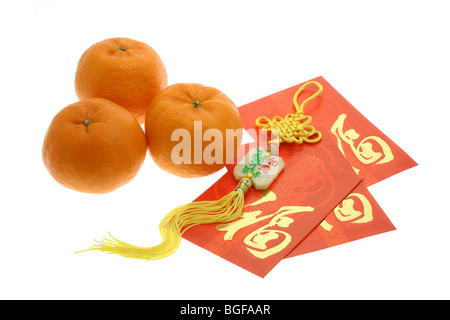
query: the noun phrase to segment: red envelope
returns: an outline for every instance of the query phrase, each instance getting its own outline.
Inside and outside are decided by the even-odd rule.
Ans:
[[[336,147],[330,156],[334,158],[344,156],[355,172],[364,178],[364,183],[368,186],[417,165],[417,163],[412,159],[390,139],[377,128],[336,91],[323,77],[318,77],[312,80],[319,82],[323,87],[323,93],[308,103],[305,108],[305,114],[312,116],[312,125],[316,127],[320,126],[325,129],[321,133],[329,133]],[[256,129],[255,120],[262,115],[272,119],[276,116],[284,117],[289,113],[295,113],[295,108],[293,104],[293,98],[302,83],[260,99],[240,107],[239,109],[244,129]],[[298,97],[299,104],[318,90],[315,86],[309,86]]]
[[[395,230],[394,226],[380,206],[373,197],[362,181],[336,208],[334,208],[327,216],[324,222],[319,225],[286,256],[291,257],[323,249],[370,236]],[[315,128],[323,133],[323,138],[319,143],[313,144],[303,144],[300,146],[293,144],[285,144],[281,146],[281,150],[284,150],[285,157],[290,157],[291,153],[300,152],[311,155],[340,168],[353,172],[352,167],[346,159],[339,151],[330,133],[328,133],[322,125]],[[256,142],[251,144],[247,149],[251,148],[258,141],[268,140],[264,133],[259,131],[250,131],[252,137]],[[231,165],[227,168],[232,171],[233,166]]]
[[[196,226],[185,233],[184,238],[254,273],[263,277],[282,259],[333,246],[383,232],[396,229],[366,187],[397,173],[417,165],[409,156],[353,107],[329,84],[321,77],[314,79],[324,86],[324,92],[306,106],[305,113],[313,117],[312,125],[322,132],[323,138],[319,143],[298,145],[285,143],[281,145],[280,154],[285,161],[285,169],[265,193],[251,189],[245,198],[246,204],[243,217],[229,224]],[[274,117],[296,112],[291,99],[302,84],[300,84],[245,105],[239,108],[244,126],[257,142],[265,141],[255,124],[255,119],[260,116]],[[217,199],[234,189],[236,182],[231,170],[196,200]],[[299,95],[299,102],[312,95],[316,88],[308,87]]]
[[[261,277],[265,276],[315,228],[328,216],[328,214],[363,180],[355,174],[332,165],[308,154],[301,152],[301,148],[289,150],[280,149],[280,156],[285,160],[285,168],[267,191],[258,191],[251,188],[245,197],[245,204],[243,216],[232,223],[200,225],[190,229],[184,233],[182,237],[225,259]],[[237,182],[232,173],[228,172],[196,200],[211,200],[220,198],[235,188]]]
[[[389,219],[366,187],[395,174],[417,165],[408,155],[361,114],[332,87],[323,77],[312,79],[322,84],[324,90],[320,96],[307,104],[305,112],[313,117],[313,124],[323,135],[323,139],[319,143],[311,145],[302,144],[303,151],[344,169],[356,171],[364,180],[364,184],[360,184],[355,191],[326,218],[324,222],[319,226],[288,255],[290,257],[344,243],[384,232],[396,230]],[[295,93],[302,84],[300,84],[253,102],[239,108],[245,129],[254,129],[249,131],[255,140],[259,142],[255,122],[256,117],[264,115],[270,118],[278,115],[282,116],[295,111],[292,100]],[[299,96],[299,103],[314,93],[315,87],[308,87]],[[342,210],[347,210],[347,218],[342,217]],[[284,144],[282,148],[292,148]],[[359,219],[355,216],[367,217],[363,219]]]
[[[395,230],[394,226],[376,201],[366,188],[361,182],[324,220],[321,224],[314,229],[302,242],[289,253],[287,257],[293,257],[299,255],[342,244],[359,239],[381,233]]]
[[[291,251],[287,257],[291,257],[314,251],[323,249],[359,239],[378,234],[395,230],[394,226],[380,206],[373,197],[363,182],[361,182],[324,220],[321,224],[316,227],[298,246]],[[352,171],[352,167],[345,158],[339,152],[330,134],[326,133],[320,125],[317,129],[323,131],[323,139],[319,143],[312,145],[302,145],[303,152],[312,155],[316,157],[348,171]]]

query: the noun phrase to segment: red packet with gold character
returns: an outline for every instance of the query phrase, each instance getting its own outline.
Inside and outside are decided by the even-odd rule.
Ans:
[[[323,249],[381,233],[395,230],[394,226],[369,191],[363,181],[332,211],[296,248],[289,253],[287,257],[291,257],[314,251]],[[352,167],[345,158],[339,152],[330,135],[321,128],[324,136],[320,144],[303,146],[303,151],[316,157],[322,159],[348,171],[352,171]]]
[[[320,224],[286,256],[292,257],[338,245],[366,237],[394,230],[396,229],[369,191],[363,181],[339,204],[330,212],[321,224]],[[302,153],[311,155],[333,165],[348,171],[353,172],[351,165],[341,153],[332,138],[331,133],[327,133],[323,126],[317,126],[317,129],[322,132],[323,138],[319,143],[313,144],[302,144],[301,146],[291,145],[285,145],[286,153],[295,152],[294,148],[300,148]],[[259,137],[265,133],[250,130],[249,132],[254,140],[257,141],[267,139]]]
[[[322,77],[318,77],[312,80],[319,82],[323,87],[323,93],[315,99],[310,101],[305,112],[312,117],[316,126],[322,126],[325,132],[329,133],[337,149],[330,150],[334,157],[344,156],[355,172],[364,178],[364,183],[368,186],[417,165],[415,161],[367,119],[341,95]],[[252,129],[256,130],[255,119],[262,115],[271,118],[280,114],[286,114],[293,111],[293,97],[302,83],[242,106],[239,109],[244,129]],[[303,101],[314,93],[315,87],[307,87],[298,97],[298,101]]]
[[[394,226],[376,201],[364,185],[361,182],[306,238],[289,253],[287,257],[291,257],[346,243],[366,237],[390,231],[395,230]]]
[[[333,88],[322,76],[314,79],[323,85],[322,95],[309,103],[307,111],[313,118],[324,138],[317,144],[311,145],[303,144],[302,149],[306,152],[346,170],[352,170],[365,179],[338,207],[333,210],[321,224],[288,255],[290,257],[313,251],[322,249],[395,229],[387,216],[366,187],[395,174],[418,165],[407,154],[360,113]],[[240,111],[244,127],[252,134],[256,128],[254,118],[262,114],[274,115],[292,109],[292,96],[301,84],[258,100],[241,107]],[[306,90],[299,97],[299,101],[312,94]],[[253,134],[255,141],[257,137]]]
[[[299,148],[295,149],[285,148],[280,150],[280,156],[285,160],[285,168],[273,182],[268,190],[262,191],[251,189],[247,194],[242,217],[232,222],[224,224],[212,224],[195,226],[184,233],[182,237],[225,259],[259,276],[263,277],[294,249],[312,230],[318,226],[339,203],[361,182],[361,178],[351,171],[341,169],[317,158],[302,152]],[[235,186],[236,180],[232,172],[228,172],[195,201],[218,199]]]
[[[395,229],[383,211],[370,194],[366,187],[417,164],[408,155],[361,114],[321,77],[314,79],[323,86],[322,95],[311,101],[306,111],[314,120],[314,124],[321,132],[323,139],[313,144],[284,144],[279,154],[285,162],[285,169],[267,190],[262,192],[252,189],[247,196],[243,216],[237,220],[226,224],[197,226],[184,233],[184,238],[260,276],[264,277],[281,259],[298,255]],[[244,127],[257,142],[264,141],[255,123],[255,119],[262,115],[267,119],[281,119],[278,115],[292,113],[292,98],[297,95],[300,84],[256,101],[239,108]],[[229,190],[236,181],[230,171],[196,200],[216,199],[223,196],[223,190]],[[316,89],[308,87],[297,98],[301,101],[308,99]]]

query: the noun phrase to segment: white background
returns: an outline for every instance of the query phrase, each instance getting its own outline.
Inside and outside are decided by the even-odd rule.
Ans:
[[[2,1],[0,8],[0,88],[1,92],[0,143],[0,298],[5,299],[433,299],[450,298],[449,228],[450,224],[448,141],[450,52],[449,39],[450,25],[448,1],[281,1],[133,1],[81,1],[43,0],[39,1]],[[190,202],[221,176],[223,172],[204,178],[183,179],[161,172],[148,156],[138,175],[131,183],[112,193],[104,195],[83,194],[62,187],[53,180],[42,163],[41,150],[44,135],[52,118],[60,109],[77,100],[74,89],[74,74],[78,60],[84,50],[97,41],[116,36],[129,37],[148,43],[160,54],[167,68],[170,83],[195,82],[215,87],[227,94],[239,106],[320,75],[324,76],[343,96],[420,164],[369,188],[398,230],[282,261],[264,280],[184,240],[178,252],[167,259],[147,262],[96,252],[73,254],[94,244],[92,239],[106,237],[109,230],[119,239],[146,246],[159,243],[158,225],[163,216],[176,206]]]

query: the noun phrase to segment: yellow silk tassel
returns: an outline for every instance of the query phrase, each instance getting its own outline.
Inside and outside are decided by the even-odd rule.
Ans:
[[[244,204],[244,196],[251,186],[251,176],[241,179],[236,188],[230,193],[215,201],[199,201],[180,206],[168,213],[159,225],[159,229],[162,237],[161,243],[155,246],[149,247],[143,247],[132,245],[114,238],[110,235],[111,239],[105,239],[95,242],[99,243],[84,251],[97,250],[130,258],[149,260],[158,260],[170,256],[178,249],[183,233],[192,227],[201,224],[205,224],[229,222],[241,217]]]

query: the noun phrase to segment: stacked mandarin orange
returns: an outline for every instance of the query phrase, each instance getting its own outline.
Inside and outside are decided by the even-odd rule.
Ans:
[[[164,170],[180,177],[199,177],[208,175],[219,170],[225,166],[226,160],[211,162],[189,160],[182,163],[173,160],[173,151],[177,142],[172,137],[177,128],[194,135],[195,123],[201,123],[202,134],[212,128],[225,136],[226,130],[238,130],[243,127],[237,108],[231,99],[217,89],[194,83],[178,83],[168,86],[167,72],[163,61],[154,49],[146,43],[128,38],[111,38],[96,43],[87,49],[79,59],[75,76],[75,91],[79,100],[69,105],[56,114],[51,122],[45,135],[42,150],[43,162],[52,177],[63,186],[77,191],[89,193],[107,193],[115,190],[130,182],[138,173],[145,160],[148,151],[155,164]],[[234,140],[225,139],[219,144],[222,154],[232,158],[237,152],[241,137],[239,134]],[[186,154],[193,157],[194,146],[192,140]],[[208,145],[203,142],[200,146],[202,153]]]

